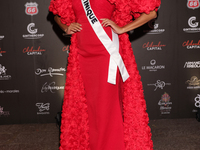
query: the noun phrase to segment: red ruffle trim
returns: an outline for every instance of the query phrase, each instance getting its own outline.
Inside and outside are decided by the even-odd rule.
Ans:
[[[88,150],[89,148],[89,135],[88,133],[89,131],[87,107],[84,88],[82,79],[81,77],[79,64],[77,60],[78,60],[77,47],[76,38],[76,34],[74,34],[71,39],[70,54],[69,52],[68,60],[68,64],[66,76],[66,82],[64,94],[64,99],[62,109],[62,115],[60,143],[61,144],[60,149],[61,150]]]
[[[141,78],[139,74],[131,46],[127,33],[122,35],[120,35],[120,44],[123,50],[122,58],[123,58],[126,67],[130,75],[130,77],[124,84],[124,95],[123,104],[124,126],[124,130],[125,142],[126,150],[152,150],[153,148],[153,143],[151,139],[151,134],[150,129],[148,125],[149,121],[148,115],[146,111],[146,101],[144,100],[144,96],[143,94]]]
[[[72,8],[72,0],[51,0],[49,8],[49,12],[50,11],[55,15],[56,15],[60,16],[61,22],[64,24],[70,25],[73,22],[75,22],[75,16],[74,12]]]
[[[148,127],[149,120],[148,115],[146,111],[146,101],[144,100],[144,96],[142,86],[141,78],[138,71],[137,66],[131,45],[127,34],[125,33],[126,34],[119,35],[120,43],[121,48],[122,46],[122,57],[124,61],[126,67],[128,71],[130,76],[128,80],[123,84],[124,90],[123,108],[124,122],[124,137],[126,150],[152,150],[153,148],[153,143],[151,139],[151,133],[149,125]],[[124,26],[125,24],[129,23],[132,17],[129,12],[131,11],[131,7],[127,5],[121,6],[118,5],[118,7],[113,14],[114,21],[120,26]]]
[[[134,17],[135,19],[139,17],[142,14],[140,13],[144,13],[149,14],[150,12],[151,11],[156,10],[157,12],[159,5],[160,7],[161,1],[162,0],[129,0],[129,4],[131,8],[131,13]]]

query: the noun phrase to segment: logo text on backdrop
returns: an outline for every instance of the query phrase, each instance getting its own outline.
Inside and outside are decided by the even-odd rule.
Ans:
[[[31,15],[32,16],[38,14],[39,10],[38,9],[38,4],[35,2],[29,2],[31,3],[27,2],[25,5],[25,12],[27,15]]]
[[[199,0],[188,0],[187,5],[187,7],[194,10],[195,9],[199,8],[200,7],[199,2]]]

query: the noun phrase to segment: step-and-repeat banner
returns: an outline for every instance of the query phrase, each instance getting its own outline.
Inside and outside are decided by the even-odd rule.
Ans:
[[[63,37],[63,32],[56,24],[53,19],[53,14],[48,11],[50,0],[36,0],[32,1],[22,0],[18,1],[14,0],[8,0],[6,1],[0,1],[0,94],[0,124],[21,123],[42,123],[55,122],[56,113],[61,111],[65,82],[65,75],[70,42],[70,37]],[[142,79],[147,107],[150,119],[180,118],[189,117],[195,117],[195,114],[200,106],[200,8],[200,4],[199,0],[163,0],[158,12],[158,18],[133,31],[129,32],[130,39]]]

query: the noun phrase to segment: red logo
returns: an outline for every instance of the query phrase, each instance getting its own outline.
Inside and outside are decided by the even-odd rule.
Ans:
[[[182,46],[185,47],[187,47],[187,49],[195,49],[200,48],[200,40],[196,43],[193,42],[193,40],[189,41],[188,39],[187,41],[183,42]]]
[[[143,44],[143,48],[150,47],[165,47],[167,45],[162,45],[160,40],[159,43],[156,45],[155,46],[153,42],[149,43],[151,42],[148,42]]]
[[[26,9],[25,7],[25,12],[27,15],[31,15],[32,16],[38,14],[38,6],[37,8],[38,5],[35,1],[34,3],[32,2],[28,3],[28,1],[25,5]]]
[[[162,47],[165,47],[167,45],[161,44],[161,41],[159,41],[158,44],[153,44],[155,43],[151,42],[144,43],[142,47],[145,48],[147,48],[147,50],[162,50]]]
[[[66,51],[69,52],[69,45],[65,46],[62,48],[62,51]]]
[[[23,49],[23,53],[27,53],[27,55],[42,55],[42,52],[47,51],[45,49],[41,49],[40,46],[36,49],[33,48],[33,45],[30,49],[30,47],[27,47]]]
[[[191,9],[194,9],[199,8],[200,4],[199,6],[199,0],[188,0],[187,7]]]

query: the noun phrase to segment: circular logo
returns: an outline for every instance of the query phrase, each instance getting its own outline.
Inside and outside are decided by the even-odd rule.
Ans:
[[[188,25],[193,28],[197,27],[199,23],[198,22],[194,22],[192,21],[196,21],[196,17],[195,16],[191,16],[193,17],[190,17],[188,21]]]
[[[155,65],[156,64],[156,60],[152,59],[150,62],[151,65]]]
[[[36,34],[37,33],[37,29],[32,29],[32,27],[35,27],[35,23],[30,23],[29,25],[28,23],[27,30],[30,34]]]
[[[200,108],[200,95],[198,93],[196,98],[195,96],[195,106]]]

